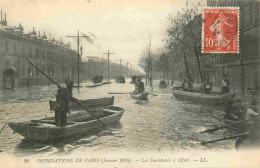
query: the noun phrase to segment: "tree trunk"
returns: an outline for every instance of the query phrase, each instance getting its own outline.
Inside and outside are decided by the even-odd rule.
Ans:
[[[204,79],[202,75],[201,67],[199,57],[197,50],[197,43],[195,43],[194,50],[194,51],[196,58],[198,66],[198,68],[200,76],[201,82],[202,84],[204,81]]]
[[[241,58],[241,89],[242,89],[242,92],[244,94],[245,93],[245,86],[244,86],[244,61],[243,61],[243,58]],[[241,56],[242,57],[242,56]]]
[[[146,87],[147,85],[147,79],[148,81],[147,77],[148,79],[148,74],[147,70],[145,71],[146,75]]]
[[[185,64],[186,70],[186,78],[188,78],[189,70],[187,60],[185,53],[185,50],[183,48],[183,56]]]
[[[174,70],[172,68],[172,86],[173,84],[174,78],[173,80],[174,76]]]

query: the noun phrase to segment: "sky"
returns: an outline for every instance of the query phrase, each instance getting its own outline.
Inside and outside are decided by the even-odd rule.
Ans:
[[[175,13],[186,5],[186,0],[0,0],[0,9],[7,13],[7,17],[8,25],[13,26],[18,26],[21,22],[25,32],[32,31],[33,26],[37,33],[40,31],[42,36],[44,31],[48,38],[62,39],[65,42],[70,41],[72,44],[72,48],[76,50],[76,39],[67,37],[67,35],[77,35],[77,31],[88,35],[93,34],[92,38],[96,45],[92,45],[83,39],[79,40],[83,50],[83,55],[82,60],[86,61],[88,56],[92,56],[100,58],[108,58],[105,54],[108,50],[114,54],[110,56],[112,62],[119,63],[119,58],[123,59],[122,64],[130,63],[138,70],[138,61],[143,50],[148,44],[149,33],[151,37],[151,46],[153,51],[165,45],[163,40],[167,37],[166,28],[167,30],[167,17],[169,13]],[[189,0],[196,4],[198,0]]]

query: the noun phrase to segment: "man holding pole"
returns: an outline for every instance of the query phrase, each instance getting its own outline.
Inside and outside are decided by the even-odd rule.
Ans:
[[[58,88],[56,96],[56,100],[55,117],[55,122],[56,126],[61,127],[63,127],[67,125],[67,113],[70,113],[69,109],[69,105],[70,99],[65,92],[62,90],[64,90],[67,91],[67,89],[63,88],[65,89]]]

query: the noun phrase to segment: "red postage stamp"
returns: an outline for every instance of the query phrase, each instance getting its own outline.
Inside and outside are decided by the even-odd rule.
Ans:
[[[203,9],[203,14],[202,39],[202,53],[239,53],[239,8],[237,7],[207,7]]]

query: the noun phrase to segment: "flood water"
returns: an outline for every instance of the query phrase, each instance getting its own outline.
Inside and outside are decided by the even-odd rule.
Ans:
[[[17,156],[31,155],[38,156],[46,156],[60,154],[70,154],[79,152],[100,151],[112,150],[113,151],[119,151],[124,150],[136,152],[141,151],[173,151],[200,150],[217,150],[234,149],[234,140],[222,141],[202,146],[199,141],[211,140],[221,138],[224,136],[228,136],[233,133],[226,130],[221,130],[211,133],[207,133],[201,134],[200,131],[218,126],[222,124],[223,107],[200,105],[185,101],[178,101],[172,96],[170,88],[160,89],[156,81],[153,90],[158,96],[149,95],[149,99],[145,101],[132,99],[129,94],[121,94],[115,95],[115,100],[114,105],[124,108],[125,112],[119,123],[81,135],[71,137],[57,141],[47,142],[42,142],[28,141],[18,134],[13,134],[12,130],[7,126],[0,135],[0,149],[5,153]],[[21,88],[14,90],[2,91],[0,95],[0,124],[1,128],[6,123],[12,121],[17,122],[43,118],[46,116],[54,116],[54,113],[49,110],[48,100],[54,100],[57,86],[36,86],[31,88]],[[124,84],[118,84],[114,82],[112,84],[100,86],[95,88],[89,88],[83,87],[90,83],[82,83],[83,88],[73,90],[74,97],[81,99],[113,96],[108,94],[110,92],[129,92],[134,90],[134,86],[128,82]],[[146,91],[152,90],[147,86]]]

